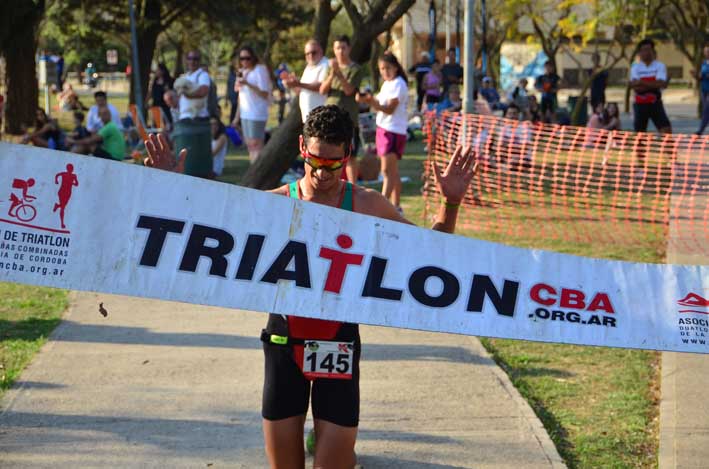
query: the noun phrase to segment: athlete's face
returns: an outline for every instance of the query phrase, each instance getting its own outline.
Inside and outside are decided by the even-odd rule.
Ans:
[[[340,160],[346,157],[344,144],[337,145],[324,142],[317,138],[313,137],[306,140],[301,136],[301,147],[305,150],[304,154],[314,156],[324,160]],[[327,191],[332,189],[338,185],[344,166],[336,170],[320,169],[316,169],[309,165],[306,159],[305,170],[305,176],[315,191]]]

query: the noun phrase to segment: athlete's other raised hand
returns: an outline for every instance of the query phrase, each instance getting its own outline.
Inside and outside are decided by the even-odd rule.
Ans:
[[[438,192],[442,195],[446,202],[450,204],[460,204],[464,197],[471,180],[478,170],[478,165],[475,153],[470,146],[465,147],[457,146],[445,170],[441,173],[436,161],[432,161],[434,178]]]
[[[186,148],[181,151],[178,158],[176,160],[174,153],[171,149],[164,135],[162,134],[150,134],[144,142],[148,155],[144,160],[145,166],[151,167],[159,169],[184,173],[184,164],[187,153]]]

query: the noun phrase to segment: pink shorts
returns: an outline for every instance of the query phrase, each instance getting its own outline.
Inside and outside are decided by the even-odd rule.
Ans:
[[[376,132],[376,145],[377,155],[381,157],[393,153],[397,154],[398,159],[401,159],[403,155],[407,139],[407,135],[398,134],[386,130],[380,127],[377,127]]]

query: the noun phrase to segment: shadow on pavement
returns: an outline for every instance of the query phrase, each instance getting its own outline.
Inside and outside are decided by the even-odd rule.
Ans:
[[[257,334],[261,332],[255,330],[253,337],[238,335],[203,333],[178,333],[153,331],[148,328],[104,325],[89,325],[67,320],[63,322],[63,332],[52,339],[62,342],[75,342],[119,344],[153,345],[187,347],[237,348],[246,349],[262,349],[262,344]],[[494,365],[491,360],[475,354],[463,347],[450,346],[395,344],[373,344],[364,342],[362,360],[373,361],[419,360],[430,361],[441,361],[488,365]]]

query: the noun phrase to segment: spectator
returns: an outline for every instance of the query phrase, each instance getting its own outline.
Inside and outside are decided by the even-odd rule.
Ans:
[[[605,108],[603,102],[598,102],[594,108],[592,114],[587,123],[587,128],[596,129],[603,129],[607,123],[607,117]]]
[[[482,80],[482,87],[480,92],[481,94],[488,104],[491,111],[499,110],[506,111],[507,106],[500,101],[500,96],[493,84],[493,81],[491,77],[484,77]]]
[[[356,183],[358,175],[356,158],[359,147],[358,129],[359,111],[356,96],[361,82],[366,72],[364,68],[350,59],[350,40],[348,36],[343,35],[336,38],[333,44],[333,50],[335,58],[330,60],[329,67],[329,74],[321,85],[320,92],[327,96],[326,103],[336,105],[349,113],[354,125],[353,150],[350,158],[347,163],[346,172],[347,179],[352,183]]]
[[[621,130],[621,122],[619,113],[619,109],[617,103],[612,102],[607,105],[605,114],[607,120],[604,128],[607,130]]]
[[[499,159],[500,163],[508,163],[511,170],[529,169],[531,167],[532,153],[531,143],[532,141],[532,132],[528,121],[519,121],[521,114],[520,110],[515,103],[510,103],[504,112],[504,116],[507,120],[503,126],[500,133],[500,144],[497,151],[503,153]]]
[[[697,73],[697,77],[700,82],[700,88],[703,106],[702,107],[702,119],[697,135],[701,135],[709,122],[709,45],[705,45],[703,49],[704,60],[702,61],[699,73]]]
[[[421,60],[413,66],[409,68],[408,73],[415,76],[417,95],[417,105],[416,109],[418,110],[422,109],[425,94],[425,89],[423,85],[424,76],[431,71],[431,60],[428,52],[423,51],[421,54]]]
[[[174,84],[175,91],[179,97],[178,105],[179,109],[179,119],[175,122],[172,137],[174,141],[175,151],[179,154],[182,149],[189,149],[185,164],[185,174],[210,179],[213,175],[213,160],[211,150],[211,133],[209,121],[208,98],[210,91],[211,79],[208,72],[201,67],[201,55],[199,51],[193,50],[186,54],[186,73],[177,79]],[[166,99],[166,104],[170,105]]]
[[[593,66],[589,73],[593,76],[591,83],[591,89],[590,94],[591,106],[594,111],[599,103],[604,104],[606,103],[605,89],[606,90],[609,73],[608,71],[603,69],[600,65],[600,56],[597,52],[592,55],[592,60]]]
[[[288,100],[284,78],[288,77],[290,73],[288,66],[284,63],[280,63],[274,73],[275,82],[278,99],[277,103],[278,107],[277,119],[279,124],[283,121],[284,118],[286,105]]]
[[[452,112],[460,112],[462,109],[462,101],[460,89],[459,85],[453,85],[449,88],[448,95],[443,98],[443,99],[436,107],[437,112],[447,111]]]
[[[294,74],[289,74],[284,82],[286,87],[295,89],[299,96],[299,103],[302,121],[304,124],[308,115],[314,108],[325,104],[326,96],[320,93],[320,87],[328,75],[329,63],[328,59],[324,57],[322,48],[316,40],[312,39],[306,43],[304,50],[306,65],[300,80],[296,79]]]
[[[549,59],[544,66],[545,73],[537,77],[535,84],[535,88],[541,92],[541,114],[544,122],[553,122],[558,105],[557,94],[562,84],[561,78],[557,75],[554,63]]]
[[[635,92],[634,113],[634,131],[639,132],[647,132],[648,120],[652,121],[660,133],[672,133],[672,127],[663,105],[661,90],[667,87],[668,81],[666,66],[654,58],[656,54],[653,40],[644,38],[638,45],[638,55],[639,61],[632,64],[630,72],[630,86]]]
[[[423,109],[424,111],[433,107],[441,101],[441,88],[443,80],[440,63],[436,59],[431,65],[431,70],[424,76],[422,84],[424,91]]]
[[[59,150],[65,150],[65,137],[58,124],[55,119],[50,119],[43,108],[37,108],[36,113],[36,117],[34,131],[23,136],[21,142],[24,144],[31,143],[35,146]]]
[[[71,84],[67,83],[64,83],[62,90],[59,94],[58,97],[59,106],[60,110],[65,111],[80,110],[85,111],[89,109],[80,101]]]
[[[236,89],[239,93],[239,117],[243,134],[248,148],[250,161],[255,162],[264,144],[266,124],[268,117],[272,86],[268,70],[259,60],[252,48],[247,46],[240,49],[239,54],[239,62],[241,67],[237,75]]]
[[[236,83],[238,67],[238,54],[234,53],[231,57],[230,62],[229,72],[227,80],[227,98],[230,104],[230,112],[229,123],[234,122],[236,117],[236,113],[238,108],[238,93],[236,90]]]
[[[92,105],[87,116],[87,128],[91,133],[95,133],[104,125],[99,116],[99,110],[104,107],[109,109],[112,118],[111,120],[117,125],[119,129],[122,129],[119,112],[113,105],[107,102],[107,94],[103,91],[98,91],[94,93],[95,105]]]
[[[542,122],[542,116],[536,96],[530,95],[528,98],[528,106],[526,115],[526,119],[534,123]]]
[[[441,69],[443,88],[443,94],[446,95],[450,86],[454,84],[461,86],[463,83],[464,70],[456,61],[456,48],[450,48],[447,53],[448,61]]]
[[[173,88],[173,81],[165,64],[163,63],[159,63],[152,83],[150,89],[150,94],[152,101],[152,105],[160,107],[165,115],[170,124],[172,124],[172,113],[170,112],[170,108],[164,99],[165,92]]]
[[[210,120],[212,140],[211,141],[211,147],[213,159],[213,171],[216,176],[221,176],[224,168],[224,162],[228,147],[227,142],[226,129],[223,123],[217,117],[212,117]]]
[[[85,115],[80,111],[75,111],[73,114],[74,126],[74,130],[68,135],[74,140],[86,138],[86,137],[90,136],[90,132],[86,128],[83,123]]]
[[[172,131],[175,123],[179,120],[179,98],[176,91],[172,89],[166,91],[163,95],[163,100],[167,106],[169,110],[170,119],[165,123],[165,129]]]
[[[122,161],[126,154],[126,144],[122,132],[112,120],[112,115],[110,110],[106,107],[102,107],[99,111],[99,116],[103,123],[97,134],[91,135],[82,139],[67,138],[67,143],[80,153],[90,153],[100,158]]]
[[[525,78],[521,78],[518,83],[515,87],[508,95],[508,99],[509,103],[514,103],[517,107],[522,115],[526,115],[529,105],[529,101],[527,91],[528,80]]]
[[[59,90],[63,89],[64,81],[63,79],[65,62],[63,56],[64,55],[60,53],[51,57],[52,62],[56,63],[56,89]]]
[[[375,98],[370,94],[359,95],[358,99],[368,103],[372,109],[377,111],[376,120],[376,145],[377,155],[381,158],[380,165],[383,178],[382,195],[396,207],[400,214],[404,214],[400,206],[401,180],[399,175],[398,162],[403,156],[407,138],[408,113],[407,115],[408,91],[405,71],[393,54],[385,53],[378,60],[379,72],[384,81],[378,94]]]
[[[187,72],[175,81],[175,90],[179,96],[179,113],[180,121],[188,119],[201,120],[208,122],[209,114],[207,107],[207,100],[210,90],[211,80],[208,73],[201,66],[201,55],[199,51],[194,50],[189,52],[186,57],[186,64]]]

